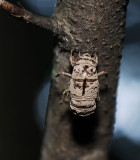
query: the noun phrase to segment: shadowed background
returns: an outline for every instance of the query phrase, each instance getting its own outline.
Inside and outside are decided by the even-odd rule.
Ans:
[[[1,35],[0,38],[0,69],[1,73],[0,86],[0,130],[0,160],[29,160],[39,160],[42,137],[44,126],[45,117],[50,81],[51,62],[53,49],[53,36],[47,31],[31,24],[27,24],[26,22],[12,18],[6,13],[0,10],[0,17],[1,21],[0,30]],[[118,160],[140,160],[140,124],[139,126],[140,118],[140,97],[139,99],[140,91],[140,36],[140,4],[139,0],[130,0],[128,8],[125,43],[123,51],[123,57],[121,63],[121,67],[120,78],[118,88],[116,120],[115,124],[114,135],[111,146],[111,158]],[[56,0],[22,0],[21,3],[26,8],[39,14],[49,16],[53,13]]]

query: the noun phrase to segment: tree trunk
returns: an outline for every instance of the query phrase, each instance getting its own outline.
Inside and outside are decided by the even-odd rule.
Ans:
[[[124,38],[124,30],[126,18],[126,9],[128,0],[113,0],[115,1],[107,0],[59,0],[57,3],[55,14],[50,18],[43,17],[35,15],[24,9],[19,8],[4,0],[0,0],[0,6],[16,17],[21,17],[28,22],[36,24],[46,29],[53,31],[57,36],[57,43],[55,51],[54,62],[52,73],[52,80],[46,119],[46,127],[45,129],[41,160],[106,160],[107,158],[109,146],[112,134],[114,119],[115,104],[116,90],[119,70],[123,38]],[[96,54],[99,60],[98,67],[98,72],[105,71],[109,74],[107,78],[103,76],[99,78],[100,86],[100,102],[97,103],[97,109],[93,115],[86,117],[80,117],[73,115],[69,109],[69,100],[66,100],[63,104],[59,104],[62,92],[69,87],[69,78],[62,77],[58,78],[54,77],[60,71],[71,72],[72,70],[69,60],[70,50],[74,50],[75,57],[80,50],[81,54],[88,53],[91,55]]]
[[[122,41],[124,37],[124,29],[126,17],[126,10],[127,0],[116,0],[112,1],[106,0],[70,0],[61,1],[57,6],[55,14],[64,27],[67,34],[59,36],[63,37],[63,41],[59,41],[55,53],[52,75],[52,80],[46,118],[46,127],[42,149],[42,156],[41,160],[103,160],[107,159],[108,151],[113,129],[115,105],[116,90],[119,70],[122,46]],[[54,77],[59,71],[71,72],[71,66],[69,60],[70,50],[73,49],[82,53],[89,53],[92,55],[96,52],[99,59],[98,72],[103,71],[107,71],[108,77],[103,77],[99,78],[100,86],[100,101],[97,105],[96,113],[88,117],[78,117],[73,115],[69,109],[69,100],[66,100],[63,104],[59,104],[62,92],[69,87],[69,78],[62,77],[58,78]]]

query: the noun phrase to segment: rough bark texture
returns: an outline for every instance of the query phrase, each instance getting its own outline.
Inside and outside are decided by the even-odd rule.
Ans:
[[[114,119],[115,103],[116,91],[122,47],[122,41],[124,37],[124,29],[126,17],[126,12],[127,0],[60,0],[57,2],[56,11],[52,18],[47,18],[35,16],[27,11],[17,8],[4,0],[0,0],[0,6],[12,14],[17,17],[23,17],[26,21],[34,23],[44,28],[51,30],[58,35],[58,43],[55,51],[54,66],[52,73],[52,81],[46,119],[46,127],[42,149],[42,160],[103,160],[107,159],[108,150],[112,134]],[[96,112],[91,116],[82,118],[73,115],[69,109],[69,100],[66,100],[63,104],[59,104],[62,92],[69,87],[69,78],[63,77],[56,79],[55,75],[60,71],[71,72],[71,68],[69,60],[69,55],[72,48],[75,52],[75,56],[80,50],[81,54],[87,52],[92,55],[96,52],[99,60],[98,71],[106,71],[108,74],[108,79],[103,76],[99,78],[100,86],[100,101],[97,105]],[[25,16],[27,14],[31,17]]]
[[[46,128],[42,150],[42,160],[63,160],[61,159],[70,160],[103,160],[107,159],[108,150],[112,134],[114,119],[115,103],[116,91],[122,47],[122,41],[124,37],[124,29],[126,17],[126,12],[127,0],[116,0],[112,1],[108,0],[65,0],[57,3],[57,8],[54,16],[64,25],[66,34],[59,37],[64,40],[58,42],[58,47],[55,51],[54,66],[52,74],[52,81],[46,119]],[[103,77],[99,78],[100,86],[100,101],[97,105],[96,113],[89,117],[83,118],[74,116],[69,110],[69,99],[62,104],[58,104],[63,90],[67,89],[69,84],[69,78],[61,77],[57,79],[55,77],[56,73],[61,71],[70,72],[71,68],[69,61],[69,53],[72,48],[83,53],[87,52],[92,54],[96,53],[99,59],[98,72],[103,70],[108,72],[108,78]]]

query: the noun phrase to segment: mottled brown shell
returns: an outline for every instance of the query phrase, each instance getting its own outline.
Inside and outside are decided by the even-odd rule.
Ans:
[[[58,73],[57,77],[58,76],[62,74],[63,75],[71,77],[70,81],[70,85],[68,89],[63,92],[63,96],[62,97],[61,102],[63,102],[64,96],[68,91],[70,94],[70,107],[72,111],[76,114],[80,116],[87,116],[93,113],[96,108],[96,100],[99,100],[99,85],[98,76],[105,74],[107,74],[107,73],[103,71],[99,73],[97,73],[96,67],[98,63],[98,58],[96,54],[95,53],[93,58],[87,53],[83,54],[82,57],[79,53],[79,57],[77,59],[72,56],[72,52],[71,51],[70,61],[73,68],[72,74],[67,73],[63,72]]]
[[[71,110],[76,114],[80,115],[81,116],[85,116],[89,115],[93,113],[96,107],[96,99],[98,98],[99,90],[99,86],[98,77],[97,73],[96,68],[98,61],[98,59],[96,55],[94,55],[94,58],[90,58],[92,57],[87,53],[85,54],[82,55],[84,56],[79,56],[79,59],[78,59],[73,67],[72,77],[71,77],[69,89],[70,93],[70,100],[71,98],[70,106]]]

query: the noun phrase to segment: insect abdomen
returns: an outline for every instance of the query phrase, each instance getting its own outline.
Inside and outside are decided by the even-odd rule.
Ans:
[[[78,95],[80,96],[73,94],[75,95],[71,94],[71,98],[70,107],[72,111],[76,114],[80,116],[86,116],[92,114],[96,108],[96,104],[95,99],[93,96],[84,96],[80,95],[82,96]]]
[[[95,102],[97,98],[98,94],[98,89],[99,91],[98,84],[99,83],[97,79],[93,81],[92,78],[90,81],[88,78],[86,82],[85,79],[79,78],[72,78],[70,82],[70,92],[71,100],[70,107],[72,111],[76,114],[80,116],[86,116],[92,114],[96,108],[96,102]]]
[[[74,113],[79,115],[80,116],[85,116],[89,115],[93,113],[96,107],[95,101],[93,105],[83,105],[85,106],[81,105],[78,105],[74,104],[72,100],[71,99],[70,107],[71,109]],[[83,104],[82,100],[81,103]],[[93,101],[92,102],[93,104]]]

